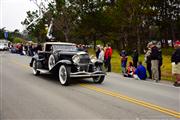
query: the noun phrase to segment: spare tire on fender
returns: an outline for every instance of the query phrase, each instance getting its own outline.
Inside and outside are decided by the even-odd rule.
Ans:
[[[53,67],[54,67],[56,63],[55,56],[52,54],[51,54],[48,61],[48,67],[50,71]]]

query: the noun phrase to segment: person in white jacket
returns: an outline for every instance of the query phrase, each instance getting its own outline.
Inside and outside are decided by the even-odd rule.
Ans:
[[[104,62],[104,49],[105,48],[101,47],[101,51],[100,51],[98,59]]]

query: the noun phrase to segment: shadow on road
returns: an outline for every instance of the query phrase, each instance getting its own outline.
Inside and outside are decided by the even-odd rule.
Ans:
[[[51,82],[55,84],[59,84],[60,86],[60,82],[58,76],[59,75],[51,74],[41,74],[37,76],[34,77],[37,77],[46,81]],[[78,85],[83,83],[84,84],[96,84],[94,83],[92,78],[71,78],[71,82],[69,86],[71,86]]]

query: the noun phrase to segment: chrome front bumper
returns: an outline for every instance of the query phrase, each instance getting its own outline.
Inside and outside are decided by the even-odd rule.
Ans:
[[[81,72],[70,73],[70,77],[74,78],[77,77],[92,77],[101,76],[105,76],[106,74],[106,73],[102,71],[98,71],[90,73],[90,72],[81,71]]]

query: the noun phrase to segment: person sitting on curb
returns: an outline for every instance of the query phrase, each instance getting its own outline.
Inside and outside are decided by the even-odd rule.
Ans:
[[[142,62],[138,62],[138,66],[134,73],[134,78],[140,80],[145,80],[147,77],[146,70],[144,66],[143,67]]]
[[[125,72],[124,77],[133,77],[135,71],[135,67],[134,67],[132,62],[129,62],[129,65],[128,65],[126,73]]]

